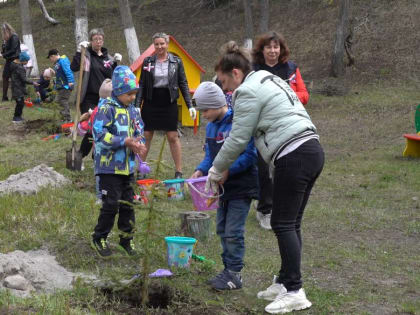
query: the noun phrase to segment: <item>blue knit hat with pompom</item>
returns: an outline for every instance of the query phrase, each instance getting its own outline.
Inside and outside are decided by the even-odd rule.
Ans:
[[[112,81],[112,91],[115,96],[117,96],[134,91],[138,90],[139,86],[136,80],[135,76],[128,66],[117,66],[113,72]]]
[[[30,60],[30,57],[28,53],[24,51],[22,51],[19,55],[19,61],[22,62],[26,62]]]

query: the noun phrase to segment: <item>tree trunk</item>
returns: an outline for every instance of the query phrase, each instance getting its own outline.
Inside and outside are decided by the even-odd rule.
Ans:
[[[31,75],[36,77],[39,76],[39,72],[35,50],[32,33],[31,25],[31,21],[29,7],[29,0],[20,0],[19,4],[20,6],[20,10],[22,25],[22,37],[24,44],[28,47],[30,56],[32,60],[32,66],[33,66],[32,70]]]
[[[43,0],[37,0],[40,6],[45,19],[49,22],[53,24],[54,25],[58,24],[59,22],[53,18],[49,16],[48,12],[43,2]]]
[[[349,14],[350,0],[341,0],[339,10],[339,17],[336,30],[336,36],[335,43],[332,60],[331,73],[332,77],[342,77],[345,73],[345,65],[344,58],[345,42],[347,34],[349,27]]]
[[[260,8],[260,14],[259,29],[259,33],[262,34],[268,32],[269,18],[269,0],[259,0]]]
[[[252,11],[251,6],[251,0],[243,0],[244,9],[245,23],[245,32],[244,47],[252,50],[253,27]]]
[[[87,1],[85,0],[75,0],[75,31],[76,48],[80,42],[84,41],[88,41],[88,29],[87,8]]]
[[[190,211],[188,212],[180,213],[181,223],[181,231],[184,235],[196,238],[197,239],[202,242],[207,240],[210,238],[211,232],[210,228],[211,218],[208,214],[200,212],[194,211]]]
[[[118,0],[120,11],[122,22],[124,29],[124,35],[125,35],[128,54],[130,65],[140,56],[140,51],[139,47],[138,40],[132,19],[131,11],[130,6],[128,0]]]

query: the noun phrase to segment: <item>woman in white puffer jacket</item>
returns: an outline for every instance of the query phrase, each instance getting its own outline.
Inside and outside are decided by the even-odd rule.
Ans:
[[[222,55],[216,65],[215,70],[224,90],[233,91],[233,105],[235,112],[230,137],[226,140],[215,159],[209,173],[207,187],[217,185],[225,181],[228,168],[244,149],[253,135],[256,147],[266,163],[270,164],[273,181],[273,209],[271,219],[271,226],[277,238],[281,259],[281,267],[272,284],[265,290],[258,293],[258,297],[272,301],[265,309],[269,313],[283,313],[310,307],[311,303],[306,297],[302,284],[300,267],[302,243],[301,234],[301,221],[312,188],[322,170],[324,163],[324,153],[319,141],[316,129],[304,107],[288,84],[280,78],[266,71],[252,71],[249,53],[234,42],[229,42],[224,46]]]

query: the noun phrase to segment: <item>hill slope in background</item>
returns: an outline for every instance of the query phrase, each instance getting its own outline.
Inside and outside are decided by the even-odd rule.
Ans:
[[[420,4],[418,0],[353,0],[351,15],[355,24],[353,51],[356,58],[355,66],[348,68],[347,76],[353,84],[372,82],[400,84],[417,83],[420,79],[420,34],[418,30],[420,25]],[[244,34],[242,1],[224,1],[224,5],[215,9],[199,8],[195,1],[175,0],[154,0],[142,5],[132,1],[132,12],[141,50],[144,51],[151,43],[151,37],[155,32],[164,31],[174,36],[184,47],[207,71],[205,80],[213,76],[213,67],[221,45],[231,39],[241,42]],[[337,1],[317,0],[272,0],[270,12],[270,29],[283,32],[292,50],[291,59],[298,63],[305,79],[317,82],[328,77],[338,11]],[[74,6],[72,1],[55,2],[44,0],[50,14],[62,23],[56,26],[50,25],[42,16],[41,12],[35,3],[31,3],[32,27],[38,61],[41,70],[50,64],[45,57],[49,49],[56,48],[71,58],[75,50],[74,33]],[[105,45],[111,52],[121,52],[124,57],[123,63],[128,61],[117,1],[88,0],[89,29],[102,26],[106,34]],[[10,22],[20,34],[21,25],[17,0],[0,5],[0,20]],[[255,28],[257,30],[258,8],[254,0]]]

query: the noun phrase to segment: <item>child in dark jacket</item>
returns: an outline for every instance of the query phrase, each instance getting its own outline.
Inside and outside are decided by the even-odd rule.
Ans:
[[[26,84],[32,84],[37,85],[32,81],[26,78],[26,71],[23,65],[27,63],[30,57],[26,52],[21,52],[18,59],[16,59],[10,64],[10,68],[12,88],[12,98],[16,100],[16,104],[15,109],[13,120],[14,123],[18,123],[23,121],[22,115],[24,104],[24,98],[27,93],[26,88]]]
[[[37,81],[38,85],[35,89],[39,100],[43,102],[46,101],[49,95],[52,91],[50,87],[50,83],[51,79],[55,76],[55,72],[52,68],[48,68],[44,70],[43,74],[41,74],[40,79]]]
[[[139,87],[135,76],[127,66],[118,66],[114,71],[112,78],[112,96],[106,99],[103,104],[99,107],[93,123],[93,133],[95,145],[95,174],[100,176],[99,186],[102,193],[102,205],[97,224],[92,235],[91,247],[103,258],[112,254],[106,240],[114,224],[115,217],[119,212],[118,225],[120,232],[120,248],[129,255],[136,255],[133,243],[133,232],[135,220],[134,209],[128,204],[118,202],[122,200],[132,204],[134,193],[131,183],[134,179],[135,153],[143,157],[146,152],[146,148],[143,142],[143,131],[144,127],[139,113],[132,103],[135,99],[137,91]]]
[[[230,290],[242,288],[242,278],[240,273],[244,264],[243,259],[245,251],[244,233],[245,229],[245,222],[250,208],[251,200],[258,198],[257,171],[256,165],[257,155],[253,140],[251,140],[246,149],[237,159],[225,174],[224,193],[220,198],[217,214],[217,233],[220,237],[223,251],[221,255],[225,269],[208,282],[215,290]],[[228,109],[223,91],[213,82],[203,82],[199,86],[193,96],[193,101],[202,114],[209,122],[206,129],[205,157],[191,177],[196,178],[207,174],[212,165],[214,159],[228,136],[232,126],[233,113],[232,109]]]

